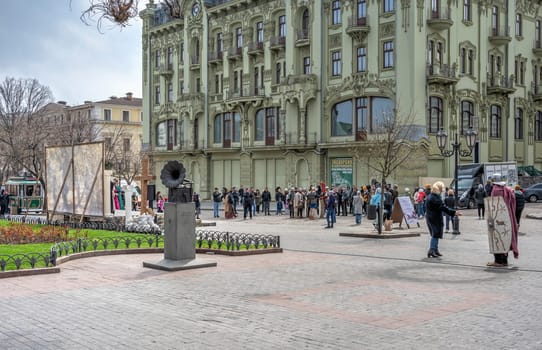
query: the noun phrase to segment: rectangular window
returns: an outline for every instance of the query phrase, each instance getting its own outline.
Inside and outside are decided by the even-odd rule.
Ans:
[[[233,81],[234,91],[235,93],[239,92],[239,86],[238,71],[234,71]]]
[[[172,102],[174,97],[173,96],[173,85],[174,84],[170,83],[168,85],[168,102]]]
[[[276,84],[280,84],[281,80],[281,68],[282,66],[280,62],[276,64],[276,80],[275,78]]]
[[[356,129],[359,133],[360,132],[368,130],[368,119],[367,102],[367,98],[365,97],[361,97],[356,99]]]
[[[217,34],[217,53],[219,53],[223,51],[223,37],[221,32]]]
[[[254,70],[254,77],[253,75],[254,83],[254,95],[258,95],[259,74],[259,67],[255,67]]]
[[[240,115],[238,112],[234,112],[233,115],[233,129],[232,133],[233,135],[232,142],[240,142],[240,126],[241,122]]]
[[[159,68],[160,66],[160,52],[161,51],[157,50],[155,52],[155,68]]]
[[[501,136],[501,107],[497,105],[491,105],[490,126],[489,124],[490,134],[489,136],[493,138],[500,138]]]
[[[469,49],[468,52],[468,73],[469,75],[473,75],[474,73],[473,66],[474,68],[474,51],[473,49]]]
[[[103,116],[104,114],[103,119],[105,121],[111,121],[111,110],[109,109],[104,109],[103,112]]]
[[[471,0],[464,0],[463,5],[463,20],[468,22],[472,21],[472,9]]]
[[[516,13],[515,29],[516,33],[514,34],[517,36],[522,36],[522,15],[518,13],[517,15]]]
[[[340,24],[341,22],[341,1],[337,0],[334,0],[332,4],[332,25]]]
[[[255,141],[263,141],[264,139],[264,134],[265,130],[264,123],[264,109],[261,109],[256,112],[255,119]]]
[[[256,37],[257,43],[263,43],[264,41],[264,31],[263,22],[257,22],[256,25]]]
[[[184,43],[181,43],[180,46],[179,59],[181,63],[181,65],[184,61]]]
[[[241,47],[242,49],[243,42],[242,29],[243,28],[239,27],[237,28],[236,29],[236,48],[240,49]]]
[[[499,13],[498,8],[497,6],[493,6],[492,9],[491,25],[492,31],[492,35],[494,36],[498,36],[499,34],[499,28],[498,30],[499,22]]]
[[[281,38],[285,38],[286,36],[286,19],[285,15],[281,15],[280,17],[279,15],[279,35]]]
[[[525,63],[524,61],[520,61],[519,72],[519,82],[521,85],[525,85]]]
[[[332,54],[332,75],[335,76],[340,76],[341,74],[341,51],[333,51]]]
[[[541,48],[541,22],[540,20],[536,20],[535,23],[535,42],[536,48]]]
[[[177,120],[171,119],[167,121],[167,148],[168,150],[172,150],[174,145],[176,144],[176,129],[177,131],[176,124]]]
[[[130,122],[130,112],[128,111],[122,111],[122,116],[123,122]]]
[[[428,133],[437,133],[443,126],[443,102],[441,98],[433,96],[431,95],[429,105],[430,105],[429,116],[429,128]]]
[[[222,116],[223,115],[219,114],[215,116],[214,123],[214,143],[221,143],[222,141]]]
[[[467,51],[465,48],[461,48],[461,52],[460,57],[461,61],[461,65],[460,70],[461,68],[461,73],[464,74],[467,72]]]
[[[366,19],[367,13],[367,7],[366,0],[358,0],[357,3],[357,14],[358,24],[365,24],[362,22],[358,20],[362,19]]]
[[[168,51],[167,62],[167,66],[169,70],[173,69],[173,47],[169,47],[167,53]]]
[[[523,139],[523,110],[519,108],[516,108],[515,123],[514,121],[515,126],[514,131],[515,129],[514,135],[516,140],[520,140]]]
[[[180,80],[180,87],[179,85],[180,94],[183,95],[184,93],[184,80]]]
[[[357,72],[365,72],[367,69],[367,51],[366,47],[360,47],[358,48],[357,49]]]
[[[124,138],[123,141],[123,152],[127,153],[128,152],[130,151],[130,138]]]
[[[393,68],[394,64],[394,56],[393,58],[394,52],[394,46],[393,41],[385,41],[383,44],[383,68],[385,69],[389,68]]]
[[[160,88],[159,86],[155,86],[155,103],[156,105],[160,105]]]
[[[467,130],[471,127],[473,127],[474,106],[472,102],[468,101],[462,101],[461,104],[461,134],[464,135]]]
[[[228,112],[223,114],[223,121],[224,119],[223,126],[223,143],[225,147],[230,147],[231,143],[231,129],[232,131],[231,114]]]
[[[196,91],[197,93],[201,92],[201,82],[200,78],[197,78],[195,83],[196,85]]]
[[[535,114],[535,121],[534,126],[535,130],[534,131],[534,135],[535,141],[542,141],[542,113],[541,111],[537,111]]]
[[[218,94],[219,94],[220,88],[220,77],[217,73],[215,76],[215,93]]]
[[[274,108],[267,108],[266,111],[266,126],[265,130],[266,134],[266,139],[270,141],[275,139],[275,110]]]
[[[304,57],[303,60],[303,73],[306,75],[311,74],[311,66],[310,57]]]
[[[383,3],[383,12],[386,13],[393,12],[394,10],[394,0],[384,0]]]

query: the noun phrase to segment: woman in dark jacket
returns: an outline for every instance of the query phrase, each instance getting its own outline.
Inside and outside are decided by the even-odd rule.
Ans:
[[[521,215],[525,205],[525,197],[521,189],[521,185],[516,185],[515,188],[515,192],[516,206],[515,213],[516,219],[518,226],[519,227]]]
[[[453,217],[455,215],[460,215],[459,212],[446,206],[442,200],[441,195],[442,191],[446,188],[442,182],[438,181],[433,184],[430,195],[426,198],[426,222],[431,236],[430,247],[427,256],[430,257],[439,257],[443,255],[439,252],[438,245],[439,239],[443,237],[443,213],[447,214]]]
[[[474,196],[477,206],[479,219],[481,220],[485,218],[485,209],[484,198],[488,196],[487,195],[483,185],[479,184],[477,189],[474,194]]]

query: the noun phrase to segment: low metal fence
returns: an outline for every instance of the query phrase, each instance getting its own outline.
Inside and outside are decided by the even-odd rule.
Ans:
[[[255,249],[280,248],[280,236],[276,236],[267,234],[254,234],[246,233],[226,232],[210,230],[196,230],[196,244],[198,248],[203,248],[203,243],[206,242],[208,248],[212,248],[213,244],[216,244],[217,249],[236,250],[240,250],[243,245],[247,249]]]

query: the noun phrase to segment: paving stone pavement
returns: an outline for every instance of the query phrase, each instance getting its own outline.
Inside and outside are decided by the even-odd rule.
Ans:
[[[407,231],[423,233],[420,237],[384,240],[346,237],[339,237],[339,232],[372,232],[372,224],[364,219],[361,226],[355,226],[353,216],[339,217],[335,229],[324,229],[324,220],[290,219],[285,216],[257,216],[252,220],[217,220],[217,230],[280,234],[284,253],[238,257],[204,256],[219,262],[216,268],[169,272],[142,268],[142,260],[160,260],[161,254],[109,256],[77,260],[61,265],[61,274],[0,279],[0,349],[423,349],[542,349],[542,326],[539,321],[542,310],[540,295],[542,288],[542,221],[522,218],[519,260],[510,259],[511,268],[491,269],[484,266],[489,259],[485,222],[477,219],[474,211],[465,210],[461,222],[461,236],[447,234],[441,243],[442,259],[425,259],[429,239],[423,224]],[[528,205],[525,213],[542,211],[541,203]],[[203,219],[212,220],[212,212],[203,212]]]

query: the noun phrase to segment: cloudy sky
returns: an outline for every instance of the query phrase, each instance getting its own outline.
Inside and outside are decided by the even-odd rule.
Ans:
[[[130,26],[120,29],[105,22],[101,34],[95,26],[86,26],[80,19],[81,11],[88,6],[88,0],[72,0],[70,6],[70,0],[0,0],[0,80],[10,77],[21,78],[37,78],[42,85],[49,86],[54,96],[55,101],[67,101],[69,105],[77,105],[86,100],[96,101],[106,99],[111,95],[122,96],[127,92],[133,92],[135,97],[141,97],[141,54],[141,19],[133,19]],[[140,8],[144,8],[145,0],[140,0]]]

